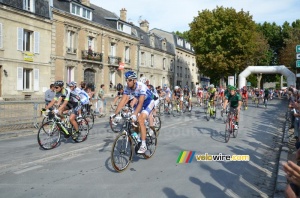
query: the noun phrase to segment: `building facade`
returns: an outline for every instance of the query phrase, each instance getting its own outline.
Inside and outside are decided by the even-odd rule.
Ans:
[[[136,69],[137,59],[137,47],[139,40],[133,33],[132,25],[123,21],[113,13],[92,4],[88,0],[84,1],[77,0],[65,1],[54,0],[53,21],[52,56],[54,60],[55,71],[55,80],[62,80],[66,82],[75,81],[79,82],[84,81],[89,84],[94,86],[97,92],[102,84],[106,84],[105,89],[106,93],[114,93],[116,84],[120,83],[124,84],[124,71],[131,69]]]
[[[158,29],[154,28],[149,32],[159,35],[164,38],[172,44],[175,48],[175,52],[174,73],[174,85],[177,85],[183,87],[186,85],[191,89],[194,90],[195,86],[200,83],[200,72],[196,64],[196,59],[194,51],[190,43],[188,42],[184,39],[172,33],[167,32],[163,30]]]
[[[44,96],[44,92],[48,89],[51,82],[51,78],[49,74],[51,71],[51,61],[50,57],[51,51],[50,47],[51,43],[51,27],[52,23],[49,14],[49,4],[47,0],[1,0],[0,3],[0,98],[5,100],[20,99],[29,99],[40,98]]]

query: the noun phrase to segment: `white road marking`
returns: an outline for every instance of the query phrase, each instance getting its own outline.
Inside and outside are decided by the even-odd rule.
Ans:
[[[22,170],[14,172],[14,174],[19,174],[23,173],[36,169],[43,167],[42,165],[38,165],[34,166],[31,167],[27,168],[26,168]]]

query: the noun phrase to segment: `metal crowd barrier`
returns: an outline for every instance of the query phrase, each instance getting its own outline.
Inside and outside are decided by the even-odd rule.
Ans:
[[[2,101],[4,102],[0,102],[0,131],[5,131],[22,129],[27,128],[33,128],[33,127],[37,128],[39,127],[39,123],[41,122],[43,118],[41,114],[41,109],[45,106],[45,102],[43,101]]]

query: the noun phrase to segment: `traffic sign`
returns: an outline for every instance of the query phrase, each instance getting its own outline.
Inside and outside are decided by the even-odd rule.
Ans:
[[[299,60],[300,58],[300,53],[297,53],[296,55],[296,59]]]
[[[251,86],[251,82],[247,82],[247,86]]]
[[[296,48],[296,52],[299,53],[300,53],[300,45],[297,45]]]
[[[300,66],[300,60],[297,60],[296,63],[296,67],[299,68]]]

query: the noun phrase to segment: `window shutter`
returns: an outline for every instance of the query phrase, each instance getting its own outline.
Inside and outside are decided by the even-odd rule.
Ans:
[[[34,91],[39,91],[39,69],[34,69]]]
[[[0,24],[0,48],[3,48],[3,34],[2,27],[3,27],[1,23]]]
[[[17,50],[22,51],[23,51],[23,28],[18,28],[17,31],[18,31],[17,36],[18,34],[17,45]]]
[[[26,7],[26,2],[27,1],[23,0],[23,8],[25,11]]]
[[[17,67],[17,90],[23,90],[23,68],[21,67]]]
[[[34,32],[34,52],[35,54],[39,54],[40,36],[39,32]]]
[[[34,12],[35,14],[35,3],[37,2],[33,1],[30,3],[32,3],[32,7],[30,11]]]

